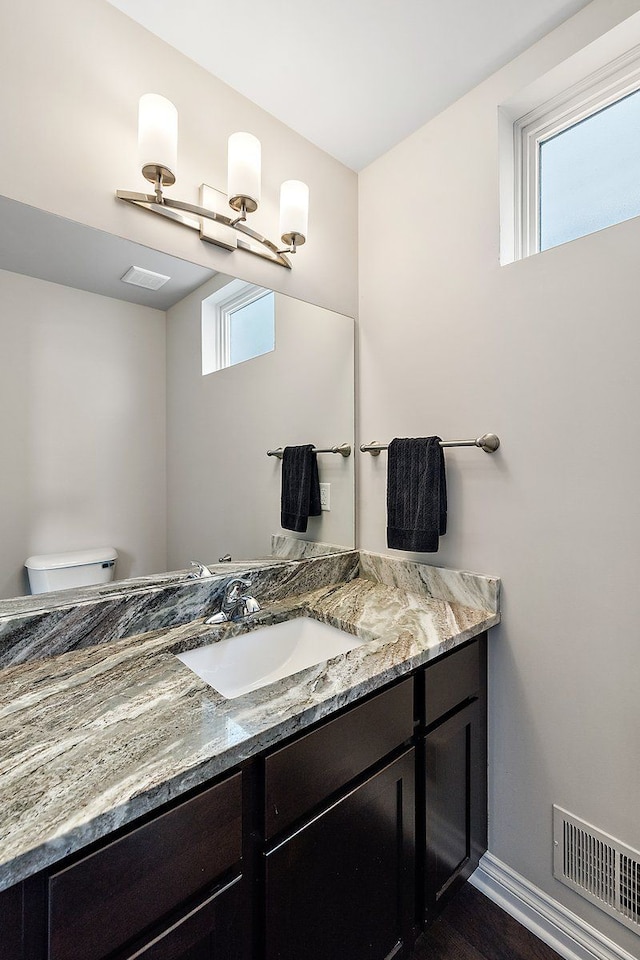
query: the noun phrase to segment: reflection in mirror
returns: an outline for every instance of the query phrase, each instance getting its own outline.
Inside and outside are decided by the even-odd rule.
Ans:
[[[202,326],[202,371],[203,375],[258,357],[275,349],[275,295],[273,291],[239,280],[233,280],[204,299],[201,304]]]
[[[117,580],[187,568],[193,559],[209,564],[228,554],[238,561],[270,556],[272,534],[280,534],[280,459],[265,456],[268,448],[307,443],[323,448],[354,441],[353,404],[353,320],[275,292],[275,348],[227,368],[203,366],[203,349],[211,338],[210,301],[235,279],[24,205],[0,197],[0,314],[2,402],[0,416],[4,450],[0,489],[0,598],[18,597],[29,593],[24,563],[29,556],[112,546],[118,551]],[[321,454],[318,459],[321,482],[330,484],[330,511],[310,520],[303,538],[348,548],[354,545],[354,458]],[[171,278],[156,290],[124,283],[121,278],[133,265]]]

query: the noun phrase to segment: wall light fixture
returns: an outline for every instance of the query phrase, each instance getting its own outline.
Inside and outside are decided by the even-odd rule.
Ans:
[[[165,98],[155,94],[145,94],[139,101],[138,128],[139,160],[143,176],[154,185],[154,194],[117,190],[115,197],[199,231],[201,238],[230,250],[243,249],[291,269],[287,254],[294,254],[306,241],[308,225],[309,188],[298,179],[282,182],[280,194],[280,233],[284,250],[247,226],[247,216],[259,209],[261,187],[261,149],[259,140],[247,132],[234,133],[228,140],[228,194],[204,184],[200,188],[200,206],[164,196],[163,188],[175,184],[177,165],[178,118],[176,107]],[[238,216],[232,217],[217,211],[225,208],[226,202]]]

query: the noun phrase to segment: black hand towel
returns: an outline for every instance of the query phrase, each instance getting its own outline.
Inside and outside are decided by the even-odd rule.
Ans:
[[[319,479],[316,453],[312,444],[298,446],[286,446],[283,453],[282,468],[281,527],[297,532],[306,532],[308,516],[319,516],[321,512]]]
[[[447,504],[444,454],[438,437],[411,439],[393,439],[388,448],[387,483],[387,544],[390,548],[415,552],[437,552],[439,544],[439,536],[446,533]]]

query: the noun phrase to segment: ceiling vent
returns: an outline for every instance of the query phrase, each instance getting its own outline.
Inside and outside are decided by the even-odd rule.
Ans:
[[[554,876],[598,907],[638,933],[640,929],[640,853],[627,846],[562,809],[554,805]]]
[[[133,266],[121,277],[121,281],[150,290],[157,290],[172,278],[168,276],[158,273],[137,266]]]

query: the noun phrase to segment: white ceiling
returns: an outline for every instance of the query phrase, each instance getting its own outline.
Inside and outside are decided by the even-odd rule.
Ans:
[[[182,0],[178,3],[162,0],[109,0],[112,4],[305,137],[353,169],[360,170],[589,2],[585,0],[267,0]]]

